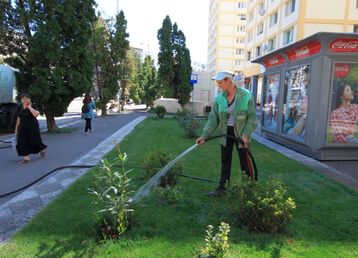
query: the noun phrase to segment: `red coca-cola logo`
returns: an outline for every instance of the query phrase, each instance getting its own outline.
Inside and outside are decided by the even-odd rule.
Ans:
[[[330,50],[333,52],[358,52],[358,37],[357,39],[349,38],[346,38],[342,39],[337,39],[331,42],[330,45]]]
[[[287,50],[286,53],[290,61],[294,61],[300,59],[309,57],[314,55],[320,53],[321,49],[321,45],[320,41],[311,41],[307,43],[298,47]]]
[[[344,78],[350,73],[351,69],[351,68],[349,64],[335,64],[334,72],[336,77],[342,79],[340,78]]]
[[[280,55],[276,55],[271,57],[270,57],[264,60],[264,63],[267,69],[268,68],[274,66],[275,66],[285,63],[285,59]]]

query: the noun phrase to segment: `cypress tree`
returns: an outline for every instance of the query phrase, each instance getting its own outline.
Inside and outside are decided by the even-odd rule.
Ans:
[[[48,130],[56,129],[55,116],[63,115],[71,101],[91,89],[93,72],[93,60],[89,45],[91,34],[91,24],[95,21],[94,0],[43,0],[39,1],[21,0],[5,0],[1,2],[0,33],[0,54],[8,56],[5,61],[20,71],[17,77],[19,94],[25,92],[30,94],[37,108],[46,115]]]
[[[162,85],[163,89],[164,95],[168,97],[175,97],[175,92],[172,86],[173,81],[175,76],[174,67],[173,49],[172,40],[172,23],[168,15],[164,20],[161,28],[158,32],[158,37],[160,49],[158,56],[158,65],[159,63],[158,77]]]

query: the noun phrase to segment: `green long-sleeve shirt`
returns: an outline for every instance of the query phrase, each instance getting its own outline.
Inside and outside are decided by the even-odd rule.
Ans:
[[[233,114],[234,118],[234,129],[236,137],[241,136],[239,137],[246,136],[250,141],[251,135],[257,126],[257,122],[255,106],[252,94],[248,90],[241,88],[237,88],[234,105],[234,110]],[[226,93],[222,93],[216,98],[201,137],[205,139],[211,136],[218,129],[220,134],[227,134],[227,121],[228,119],[226,110],[228,109],[221,106],[228,104],[219,100],[226,96]],[[222,138],[220,143],[226,146],[226,138]]]

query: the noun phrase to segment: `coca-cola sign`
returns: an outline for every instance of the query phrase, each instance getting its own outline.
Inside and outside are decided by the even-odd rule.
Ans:
[[[280,55],[275,55],[265,59],[264,62],[265,67],[267,68],[279,65],[285,63],[285,59]]]
[[[358,38],[341,38],[335,40],[330,43],[330,50],[333,52],[341,52],[339,53],[346,52],[358,52]]]
[[[311,41],[307,43],[294,48],[292,48],[286,51],[287,56],[290,61],[294,61],[300,59],[309,57],[314,55],[320,53],[321,49],[321,45],[320,41]]]
[[[350,73],[351,69],[350,65],[348,64],[341,63],[337,63],[336,65],[335,63],[334,72],[336,77],[341,79],[344,78]]]

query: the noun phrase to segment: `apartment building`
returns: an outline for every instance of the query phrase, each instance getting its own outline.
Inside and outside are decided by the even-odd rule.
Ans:
[[[245,45],[246,40],[247,10],[247,0],[210,0],[208,44],[208,73],[212,76],[218,71],[222,70],[237,71],[242,71],[246,65],[247,60],[246,55],[246,49]],[[212,101],[217,92],[214,82],[211,82],[212,93],[210,98]]]
[[[245,67],[243,69],[245,76],[250,82],[250,86],[256,93],[258,90],[257,99],[258,103],[262,82],[263,67],[259,65],[250,63],[249,61],[256,58],[318,32],[354,32],[358,33],[358,0],[247,0],[247,24],[246,57],[248,62],[244,62]]]

